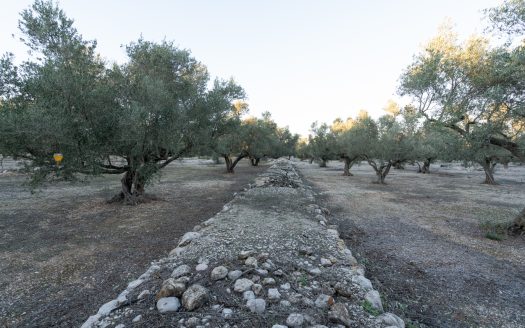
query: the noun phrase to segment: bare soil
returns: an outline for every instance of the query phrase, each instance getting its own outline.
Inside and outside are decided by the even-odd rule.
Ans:
[[[146,270],[151,261],[168,254],[182,234],[213,215],[240,190],[266,167],[251,167],[246,160],[239,164],[235,174],[226,174],[224,165],[205,165],[191,160],[172,164],[164,170],[161,180],[146,189],[162,200],[131,206],[105,203],[109,198],[118,192],[119,176],[101,176],[84,183],[78,182],[74,184],[62,183],[47,186],[34,195],[20,185],[24,182],[24,176],[8,172],[0,176],[0,327],[70,327],[79,326],[105,302],[110,300],[132,280]]]
[[[410,327],[525,327],[525,237],[508,237],[500,242],[487,239],[482,224],[486,222],[497,223],[510,221],[525,205],[525,167],[514,166],[496,171],[496,180],[501,184],[494,186],[481,184],[484,178],[483,171],[461,168],[458,164],[446,167],[432,166],[432,174],[417,174],[415,168],[409,166],[404,170],[392,170],[386,180],[387,186],[371,183],[376,179],[373,170],[364,163],[352,169],[354,177],[343,177],[343,163],[330,162],[327,169],[303,162],[298,164],[303,175],[320,191],[338,224],[341,234],[358,259],[366,266],[367,276],[381,293],[387,310],[404,316]]]

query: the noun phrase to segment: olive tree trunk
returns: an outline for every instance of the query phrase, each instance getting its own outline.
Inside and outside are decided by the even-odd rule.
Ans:
[[[233,159],[228,155],[223,155],[226,165],[226,172],[232,174],[234,173],[234,169],[240,160],[247,156],[246,154],[242,153],[238,155],[238,156],[235,160],[231,160]]]
[[[377,183],[380,184],[385,184],[385,180],[393,164],[391,161],[385,162],[387,163],[381,163],[379,166],[374,160],[368,159],[366,160],[369,164],[374,170],[376,174],[377,178]]]
[[[496,183],[494,177],[494,170],[497,163],[490,158],[485,158],[485,160],[480,163],[483,168],[485,173],[485,177],[484,184],[495,185]]]
[[[354,164],[358,158],[359,157],[352,157],[354,158],[347,156],[342,156],[342,157],[344,161],[344,169],[343,176],[353,176],[353,175],[350,171],[351,168]]]
[[[421,173],[425,174],[430,173],[430,166],[432,159],[430,158],[426,158],[423,163],[423,167],[421,169]]]
[[[260,158],[254,157],[250,157],[250,161],[252,166],[258,166],[259,162],[260,162]]]

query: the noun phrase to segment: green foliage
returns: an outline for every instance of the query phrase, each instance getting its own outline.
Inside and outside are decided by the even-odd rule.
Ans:
[[[19,25],[26,44],[32,51],[32,57],[17,68],[11,55],[5,54],[0,61],[0,151],[5,155],[27,160],[27,169],[32,175],[34,184],[43,181],[49,176],[74,177],[75,173],[96,174],[106,173],[117,174],[125,173],[123,180],[123,195],[142,194],[146,184],[173,160],[195,149],[207,148],[213,138],[224,134],[237,124],[241,111],[235,108],[233,101],[244,97],[244,91],[232,81],[215,81],[213,88],[207,89],[209,78],[206,67],[195,59],[188,50],[180,49],[170,42],[155,43],[140,39],[126,47],[129,60],[124,65],[107,67],[96,53],[96,42],[84,40],[73,26],[73,22],[52,1],[36,1],[32,7],[22,13]],[[60,170],[53,161],[53,155],[57,151],[65,156]]]
[[[320,160],[321,166],[325,166],[327,161],[332,160],[337,158],[336,149],[336,139],[334,133],[331,132],[329,126],[324,123],[320,125],[315,121],[311,126],[311,133],[309,136],[308,147],[308,151],[314,159]]]
[[[381,314],[381,311],[380,311],[372,306],[372,305],[369,301],[365,300],[362,302],[362,306],[365,311],[373,316],[377,316]]]

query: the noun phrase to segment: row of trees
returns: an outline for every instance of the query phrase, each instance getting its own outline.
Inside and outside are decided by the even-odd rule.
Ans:
[[[331,126],[314,124],[309,140],[300,144],[298,152],[303,157],[317,158],[323,166],[328,159],[340,158],[345,161],[345,175],[351,175],[349,169],[357,160],[366,160],[376,172],[379,183],[383,183],[392,166],[398,167],[407,162],[417,162],[423,173],[428,172],[430,163],[436,159],[447,160],[459,160],[469,163],[478,163],[484,170],[486,184],[495,184],[494,169],[498,163],[506,164],[510,161],[525,162],[525,43],[523,36],[525,29],[525,0],[508,0],[499,7],[485,11],[491,23],[491,31],[499,32],[505,40],[495,47],[488,37],[476,36],[461,43],[450,26],[444,26],[438,35],[430,41],[423,51],[415,56],[413,63],[402,73],[398,93],[411,103],[402,109],[392,102],[386,108],[388,114],[374,121],[363,112],[357,118],[344,121],[338,118]],[[525,226],[525,209],[515,221],[514,228],[523,230]]]
[[[287,128],[278,128],[267,113],[262,119],[252,118],[241,120],[248,109],[244,90],[232,80],[216,80],[208,87],[210,77],[205,66],[194,58],[188,50],[180,49],[168,41],[157,43],[141,39],[128,45],[126,50],[129,60],[121,65],[107,65],[96,52],[96,41],[85,41],[65,13],[51,1],[37,0],[30,9],[22,11],[19,27],[23,35],[22,41],[30,50],[30,58],[17,67],[12,54],[4,54],[0,60],[0,154],[25,160],[33,182],[38,183],[55,174],[58,169],[53,160],[53,153],[63,153],[64,165],[59,169],[61,177],[72,178],[78,173],[93,175],[100,174],[122,174],[122,190],[117,198],[133,203],[144,195],[145,185],[168,164],[184,155],[210,155],[224,157],[228,171],[232,173],[237,161],[248,156],[256,166],[262,156],[278,157],[292,154],[297,136],[292,135]]]

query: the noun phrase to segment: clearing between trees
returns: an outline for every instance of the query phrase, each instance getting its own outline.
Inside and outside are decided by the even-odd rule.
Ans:
[[[466,170],[458,165],[447,167],[432,165],[430,174],[418,174],[416,168],[408,166],[405,170],[392,170],[387,185],[371,183],[376,179],[374,171],[364,163],[353,168],[354,177],[343,176],[343,163],[331,162],[329,168],[319,168],[317,164],[297,163],[303,175],[323,194],[326,206],[330,209],[342,235],[366,270],[368,276],[384,297],[386,310],[402,315],[418,327],[525,327],[525,239],[521,237],[508,237],[501,241],[487,239],[484,227],[507,222],[519,212],[525,202],[525,166],[511,166],[496,173],[501,184],[494,186],[481,184],[485,175],[482,170]]]

